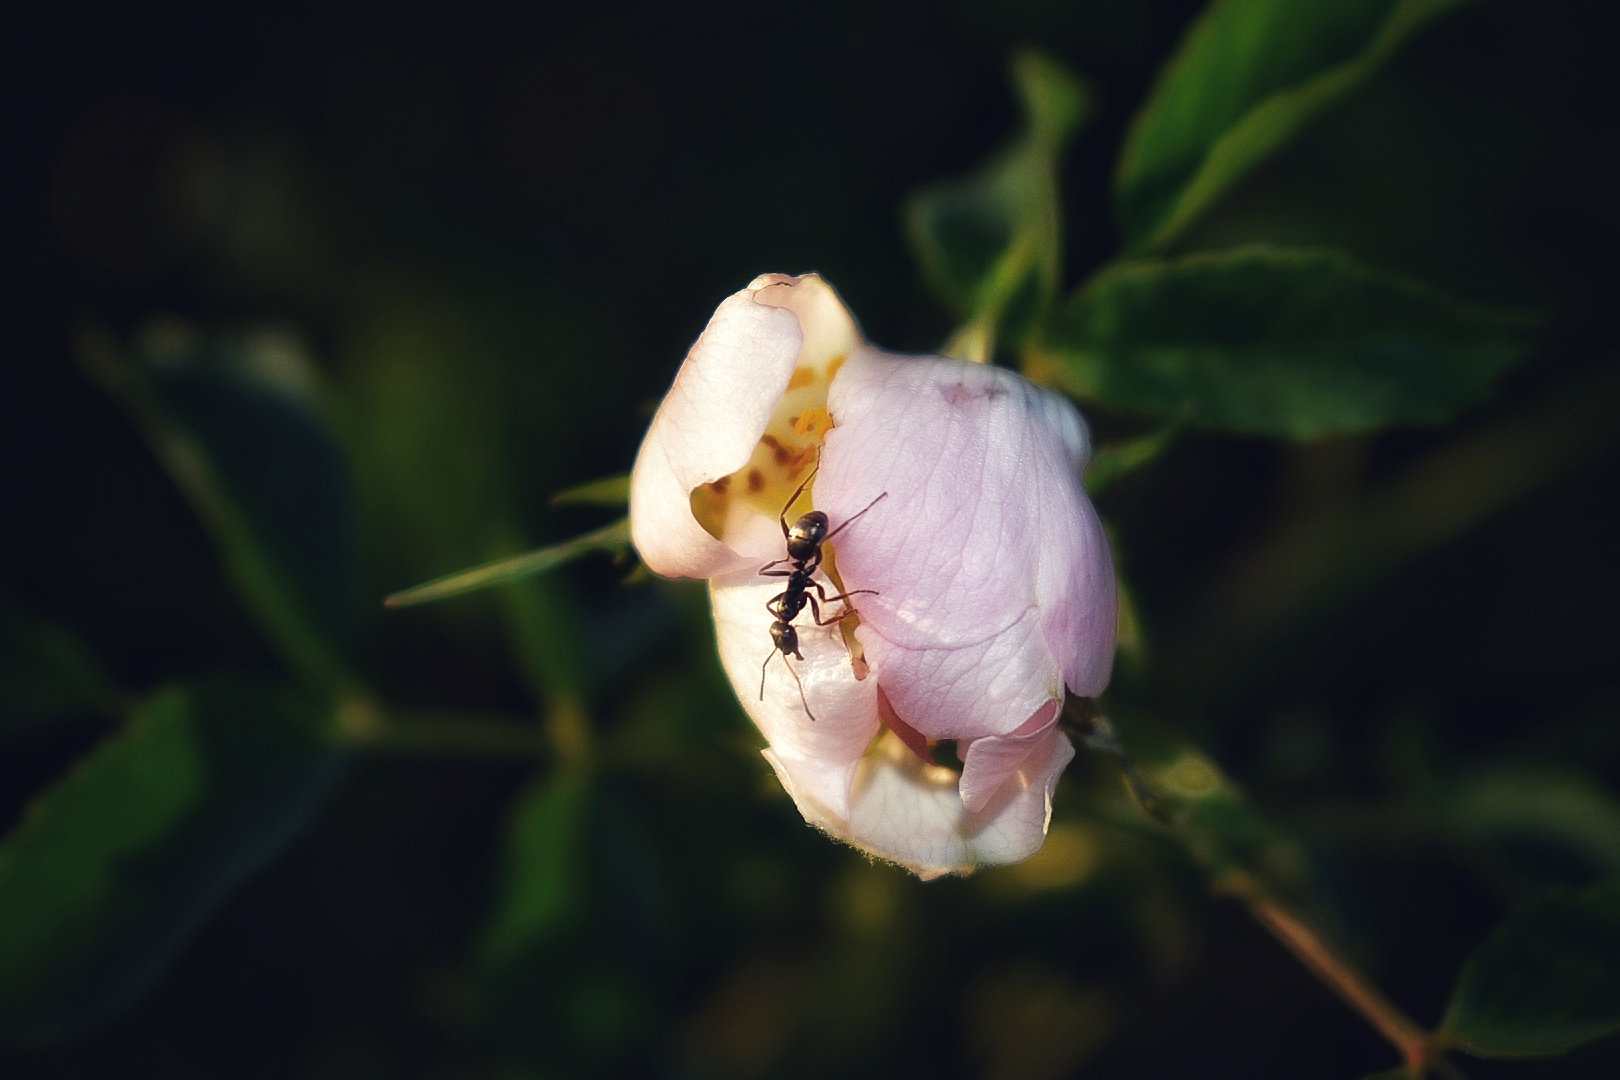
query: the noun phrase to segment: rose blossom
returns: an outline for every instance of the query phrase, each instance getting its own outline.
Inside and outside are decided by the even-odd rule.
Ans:
[[[1106,538],[1079,479],[1090,452],[1086,427],[1072,404],[1005,369],[943,358],[896,355],[869,346],[832,288],[813,276],[764,275],[722,303],[689,354],[653,420],[631,475],[631,530],[637,550],[655,573],[708,579],[721,662],[746,710],[769,744],[764,755],[807,820],[836,838],[928,877],[1023,859],[1039,848],[1050,820],[1052,792],[1074,749],[1056,724],[1066,691],[1096,697],[1108,682],[1114,647],[1115,583]],[[783,591],[787,579],[758,573],[787,554],[779,518],[789,497],[817,467],[809,492],[786,511],[789,524],[812,507],[828,514],[832,531],[851,523],[823,546],[822,583],[827,595],[867,589],[872,593],[819,605],[831,625],[817,626],[807,610],[793,621],[803,659],[773,654],[767,603]],[[962,771],[934,763],[936,741],[955,741]]]

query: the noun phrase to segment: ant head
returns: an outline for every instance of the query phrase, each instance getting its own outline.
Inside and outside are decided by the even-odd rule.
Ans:
[[[779,621],[772,624],[770,628],[770,633],[777,650],[785,654],[797,654],[799,649],[797,629],[790,624]]]
[[[787,547],[790,558],[801,561],[813,558],[818,554],[822,543],[826,539],[828,528],[828,519],[826,514],[820,511],[810,511],[800,517],[789,529]]]

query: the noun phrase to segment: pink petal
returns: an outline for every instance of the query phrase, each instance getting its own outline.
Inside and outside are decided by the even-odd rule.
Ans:
[[[945,359],[902,357],[867,348],[851,357],[831,387],[829,402],[835,425],[828,437],[813,495],[837,526],[885,491],[888,495],[833,542],[845,587],[878,590],[858,601],[862,623],[857,635],[895,708],[904,720],[931,738],[971,739],[1012,733],[1046,702],[1061,699],[1064,685],[1089,697],[1104,687],[1113,653],[1115,604],[1112,568],[1102,531],[1079,480],[1089,450],[1083,422],[1069,403],[1007,370]]]
[[[1030,755],[1046,742],[1058,716],[1060,704],[1056,701],[1048,701],[1012,734],[987,736],[958,745],[964,764],[960,788],[963,804],[971,813],[982,810],[1007,780],[1021,769]]]
[[[691,494],[699,485],[723,478],[746,465],[792,375],[804,336],[792,311],[755,302],[755,285],[724,300],[688,355],[653,420],[632,471],[630,513],[632,540],[645,563],[660,575],[704,578],[740,568],[753,561],[707,533],[691,514]]]

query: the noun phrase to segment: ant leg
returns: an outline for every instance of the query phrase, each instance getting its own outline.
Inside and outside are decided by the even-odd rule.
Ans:
[[[792,664],[788,664],[784,653],[784,663],[793,676],[798,687],[801,698],[801,702],[807,714],[813,723],[817,720],[808,703],[804,690],[801,679]],[[799,655],[796,651],[794,655]]]
[[[818,603],[814,597],[807,595],[815,624],[819,626],[827,626],[834,625],[840,622],[854,611],[853,606],[846,603],[846,607],[836,614],[825,619],[821,616]],[[852,593],[828,599],[832,601],[842,600],[847,596],[856,594]],[[860,590],[856,592],[866,592],[875,594],[875,590]]]
[[[823,543],[831,540],[871,509],[880,501],[888,495],[887,491],[881,493],[864,508],[855,515],[843,522],[838,528],[834,530],[824,539]]]
[[[768,613],[772,615],[774,619],[781,621],[780,603],[787,597],[787,593],[784,591],[766,602],[765,607]]]
[[[757,573],[761,576],[778,577],[791,577],[795,571],[791,570],[772,570],[768,568],[777,565],[780,563],[793,561],[788,559],[782,559],[768,564]]]
[[[828,603],[846,599],[851,596],[864,594],[879,595],[878,590],[864,589],[853,590],[830,597],[826,595],[823,584],[818,581],[812,581],[811,585],[815,590],[821,602]]]
[[[821,616],[817,596],[806,592],[806,598],[809,602],[816,625],[821,626],[834,625],[849,615],[854,606],[847,604],[848,597],[865,594],[878,595],[877,590],[864,589],[851,591],[830,597],[826,595],[820,582],[811,582],[821,602],[828,603],[846,601],[846,608],[836,615],[825,619]]]

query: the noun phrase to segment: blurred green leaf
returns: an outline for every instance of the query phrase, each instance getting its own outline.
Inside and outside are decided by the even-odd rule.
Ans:
[[[621,519],[603,527],[567,541],[443,576],[426,583],[391,594],[384,602],[388,608],[401,608],[441,600],[547,572],[578,558],[596,551],[623,552],[630,544],[628,519]]]
[[[1122,477],[1156,460],[1174,441],[1185,425],[1181,419],[1177,418],[1153,431],[1128,441],[1100,448],[1094,453],[1085,475],[1085,482],[1088,493],[1095,495],[1105,490]]]
[[[113,1014],[139,994],[219,901],[287,842],[333,786],[342,760],[325,733],[329,709],[273,686],[224,681],[163,690],[140,705],[126,729],[106,741],[33,804],[21,825],[0,846],[0,1037],[12,1042],[48,1042],[86,1030]]]
[[[288,663],[305,677],[331,685],[346,684],[362,621],[355,541],[355,513],[347,468],[340,449],[313,400],[313,375],[296,342],[275,334],[203,337],[182,324],[158,324],[145,335],[138,360],[132,360],[111,340],[87,334],[80,349],[89,370],[135,417],[147,439],[211,533],[235,591]]]
[[[1215,0],[1191,29],[1132,124],[1117,170],[1116,197],[1129,251],[1161,251],[1244,176],[1318,116],[1356,90],[1416,31],[1465,0]]]
[[[1091,112],[1090,94],[1082,83],[1053,60],[1028,50],[1015,56],[1011,71],[1024,112],[1024,128],[1015,139],[975,173],[926,187],[908,199],[904,212],[908,236],[927,280],[971,329],[957,339],[972,342],[973,359],[986,359],[996,336],[1020,341],[1046,312],[1061,286],[1062,264],[1058,174],[1064,149]]]
[[[65,630],[35,620],[5,601],[0,599],[0,733],[6,733],[73,714],[106,709],[117,704],[119,692],[87,648],[75,636]]]
[[[629,500],[630,478],[626,473],[602,478],[577,485],[557,492],[551,497],[550,502],[552,506],[578,505],[620,507],[627,505]]]
[[[529,396],[506,380],[495,345],[488,338],[488,316],[475,306],[440,291],[396,286],[352,328],[339,349],[334,403],[340,429],[352,452],[368,568],[378,578],[366,584],[422,579],[442,567],[467,565],[489,556],[498,531],[516,503],[509,409]]]
[[[494,914],[481,941],[480,953],[485,965],[494,968],[509,967],[535,946],[557,933],[582,912],[585,887],[585,856],[590,823],[593,786],[582,770],[565,767],[533,782],[515,801],[509,825],[500,889]]]
[[[1443,1031],[1448,1044],[1475,1055],[1489,1057],[1551,1056],[1620,1030],[1620,878],[1580,892],[1541,899],[1512,914],[1467,961],[1452,997]]]
[[[585,660],[581,653],[578,631],[582,618],[562,584],[554,579],[530,577],[503,591],[503,607],[516,663],[525,676],[535,701],[545,706],[576,705],[586,697]]]
[[[1101,272],[1079,291],[1058,318],[1046,350],[1031,356],[1030,375],[1120,411],[1185,418],[1195,426],[1240,434],[1305,438],[1377,429],[1389,424],[1436,424],[1485,397],[1500,374],[1528,352],[1528,320],[1463,304],[1425,285],[1366,267],[1335,251],[1247,248],[1117,264]]]
[[[1449,787],[1441,796],[1437,816],[1448,833],[1476,851],[1521,882],[1542,887],[1550,885],[1584,885],[1596,879],[1620,875],[1620,801],[1590,778],[1573,772],[1497,767],[1467,776]]]

